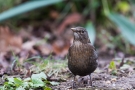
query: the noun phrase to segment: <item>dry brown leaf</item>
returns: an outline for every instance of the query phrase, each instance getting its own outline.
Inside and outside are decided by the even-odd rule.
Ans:
[[[42,55],[48,55],[52,53],[52,46],[48,44],[43,45],[35,46],[35,49],[39,51]]]
[[[70,45],[70,44],[63,40],[59,40],[59,39],[55,41],[54,42],[52,46],[53,46],[53,51],[55,54],[60,56],[63,57],[68,53],[68,49]]]
[[[28,41],[24,43],[23,42],[22,49],[27,50],[31,50],[36,43],[36,41]]]
[[[50,12],[50,17],[52,17],[54,19],[58,18],[59,14],[57,11],[53,10]]]
[[[0,75],[3,75],[7,68],[8,66],[9,68],[9,64],[4,58],[4,54],[0,53]]]
[[[7,27],[4,27],[0,26],[0,52],[12,50],[17,51],[17,52],[20,51],[22,43],[22,38],[11,33],[10,29],[6,26]]]
[[[65,31],[66,26],[73,24],[78,23],[80,22],[82,18],[81,14],[77,13],[71,13],[73,14],[69,14],[64,20],[58,28],[58,32],[59,34],[63,32],[64,29]]]

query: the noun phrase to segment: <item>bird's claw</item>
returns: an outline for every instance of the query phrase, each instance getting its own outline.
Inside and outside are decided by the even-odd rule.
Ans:
[[[75,88],[76,88],[76,82],[74,80],[72,84],[72,89]]]

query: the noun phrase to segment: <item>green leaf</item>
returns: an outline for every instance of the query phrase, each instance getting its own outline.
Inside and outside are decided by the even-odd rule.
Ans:
[[[33,82],[31,86],[31,82],[23,82],[22,87],[25,88],[29,88],[29,86],[33,87]]]
[[[20,5],[10,9],[11,10],[8,10],[0,14],[0,22],[15,16],[18,15],[22,14],[27,12],[41,7],[50,5],[61,1],[63,0],[32,0],[30,1],[29,1]]]
[[[44,90],[53,90],[49,87],[45,87]]]
[[[113,75],[117,75],[117,70],[115,69],[116,70],[112,70],[111,73]]]
[[[59,83],[57,82],[52,82],[54,81],[50,82],[50,84],[54,86],[55,85],[59,85]]]
[[[18,86],[22,85],[23,81],[19,78],[14,78],[14,82],[16,86]]]
[[[30,81],[32,79],[29,77],[27,78],[26,79],[25,77],[24,82]]]
[[[127,3],[129,2],[123,1],[119,2],[118,1],[116,8],[117,9],[123,12],[124,13],[125,13],[130,10],[130,5]]]
[[[104,14],[106,15],[110,13],[108,2],[108,0],[102,0],[103,8]]]
[[[88,32],[89,37],[92,44],[94,44],[95,39],[96,35],[95,29],[92,23],[90,21],[88,22],[87,23],[85,27]]]
[[[120,68],[120,69],[125,70],[131,68],[131,66],[127,64],[125,64],[121,67]]]
[[[116,68],[115,62],[112,60],[109,65],[109,68],[113,70],[117,69]]]
[[[42,72],[38,74],[33,74],[31,77],[32,81],[34,85],[34,87],[38,87],[41,86],[41,87],[45,85],[45,83],[41,80],[44,79],[46,80],[47,77],[44,72]]]
[[[32,78],[33,86],[36,87],[42,87],[46,84],[40,79],[38,78],[36,79],[35,77],[33,80]]]
[[[133,45],[135,46],[135,39],[134,41],[135,35],[135,24],[131,23],[127,18],[119,14],[113,13],[109,14],[108,13],[108,18],[111,20],[119,27],[123,37],[125,38],[123,39],[125,39]]]
[[[7,78],[8,81],[10,82],[14,82],[14,78],[12,76],[11,78]]]
[[[33,79],[38,79],[36,78],[42,79],[42,78],[46,80],[47,78],[46,74],[43,72],[42,72],[38,74],[34,74],[30,77]]]
[[[26,90],[21,86],[17,88],[15,89],[17,90]]]
[[[0,86],[0,90],[4,90],[4,86]]]

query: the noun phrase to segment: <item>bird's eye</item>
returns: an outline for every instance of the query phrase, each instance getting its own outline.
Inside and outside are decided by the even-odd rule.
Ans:
[[[84,33],[84,31],[81,32]]]

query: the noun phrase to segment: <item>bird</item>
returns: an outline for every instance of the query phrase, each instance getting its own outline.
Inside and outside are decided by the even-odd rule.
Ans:
[[[94,46],[91,43],[89,38],[88,33],[86,29],[82,27],[74,27],[76,28],[71,28],[71,29],[73,32],[74,37],[72,45],[69,48],[67,57],[68,59],[68,67],[69,69],[72,73],[74,75],[73,86],[74,88],[75,83],[75,79],[76,75],[83,76],[89,75],[90,79],[90,85],[92,86],[91,72],[92,74],[96,69],[98,65],[98,60],[97,62],[98,56],[98,55],[96,51]]]

